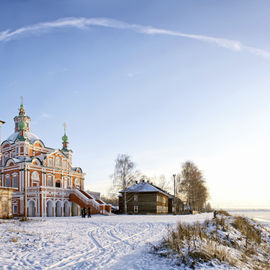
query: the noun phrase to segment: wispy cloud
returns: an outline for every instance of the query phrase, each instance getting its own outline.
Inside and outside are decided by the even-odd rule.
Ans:
[[[140,74],[140,72],[130,72],[126,75],[130,78],[132,78]]]
[[[69,27],[74,28],[82,29],[86,29],[90,26],[94,26],[111,28],[118,29],[125,29],[134,31],[140,33],[151,35],[161,35],[174,36],[178,37],[191,39],[216,45],[223,48],[229,49],[235,51],[243,51],[265,58],[270,59],[270,52],[262,49],[245,45],[238,40],[234,40],[203,35],[192,34],[169,30],[165,29],[155,28],[150,26],[146,26],[135,24],[131,24],[124,22],[108,18],[78,18],[72,17],[70,18],[63,18],[55,21],[47,22],[40,23],[20,28],[13,31],[7,30],[0,32],[0,42],[5,42],[20,36],[28,34],[37,34],[59,28]]]
[[[41,116],[41,118],[44,118],[49,119],[47,118],[52,118],[52,115],[51,115],[47,113],[42,113]]]

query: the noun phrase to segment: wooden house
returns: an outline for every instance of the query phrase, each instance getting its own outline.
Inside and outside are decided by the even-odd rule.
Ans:
[[[158,187],[149,182],[141,181],[133,185],[126,190],[127,206],[127,214],[169,214],[174,213],[174,202],[177,202],[178,208],[182,210],[183,205],[181,201],[177,198]],[[124,200],[123,197],[125,192],[121,191],[119,197],[119,212],[124,214]]]

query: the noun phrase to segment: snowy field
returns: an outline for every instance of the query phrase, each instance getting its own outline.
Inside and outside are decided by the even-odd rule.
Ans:
[[[4,221],[0,221],[0,269],[105,269],[116,270],[143,269],[148,270],[157,269],[161,270],[178,269],[165,259],[149,253],[151,243],[156,244],[166,233],[168,228],[168,224],[172,226],[179,222],[184,222],[189,223],[197,221],[201,222],[207,219],[212,218],[213,214],[197,214],[199,215],[176,216],[105,216],[94,216],[88,219],[83,219],[79,217],[59,218],[46,218],[48,219],[35,218],[28,222],[21,222],[12,220]]]

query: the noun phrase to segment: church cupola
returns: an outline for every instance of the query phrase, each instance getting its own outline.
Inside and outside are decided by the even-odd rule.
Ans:
[[[68,148],[68,144],[69,142],[68,141],[69,139],[67,135],[66,134],[66,123],[64,123],[64,136],[62,138],[63,149],[61,150],[66,150],[67,152]]]
[[[23,97],[21,97],[21,104],[19,110],[19,115],[14,118],[15,126],[15,132],[19,132],[22,133],[21,136],[23,136],[23,131],[30,132],[30,124],[31,118],[28,116],[26,116],[25,110],[23,102]]]
[[[66,134],[66,123],[64,123],[64,136],[62,138],[62,150],[67,156],[70,163],[71,165],[72,163],[72,150],[68,148],[69,140],[68,136]]]

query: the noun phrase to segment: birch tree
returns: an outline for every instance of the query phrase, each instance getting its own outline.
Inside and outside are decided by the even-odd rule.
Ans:
[[[188,161],[183,164],[182,169],[180,176],[180,180],[178,183],[178,190],[181,194],[187,205],[193,210],[199,210],[203,209],[207,200],[208,196],[208,192],[202,173],[198,168],[193,162]]]
[[[135,177],[136,173],[134,170],[135,170],[135,165],[130,156],[125,154],[119,154],[117,158],[115,164],[114,174],[113,177],[113,183],[114,187],[118,188],[118,190],[121,189],[123,193],[124,213],[125,214],[127,214],[127,191],[126,193],[127,188],[131,186],[135,181]]]

